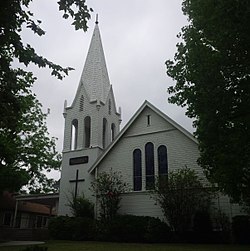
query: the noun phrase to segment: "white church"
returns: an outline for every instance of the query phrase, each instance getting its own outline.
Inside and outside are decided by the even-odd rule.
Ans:
[[[97,202],[90,190],[90,184],[101,172],[118,171],[122,176],[124,181],[128,183],[131,190],[123,194],[119,213],[124,214],[151,216],[163,218],[163,214],[161,209],[150,196],[149,188],[157,176],[186,166],[195,170],[200,176],[205,177],[202,170],[196,162],[199,156],[198,143],[192,135],[149,102],[145,101],[120,132],[121,114],[121,109],[117,109],[114,94],[109,79],[98,23],[96,22],[91,42],[77,91],[71,106],[64,105],[64,112],[65,124],[62,166],[61,176],[58,215],[71,215],[70,209],[67,205],[72,193],[76,195],[82,195],[94,202],[97,209]],[[216,206],[225,212],[230,218],[239,213],[239,205],[232,204],[227,196],[220,196],[216,201]]]

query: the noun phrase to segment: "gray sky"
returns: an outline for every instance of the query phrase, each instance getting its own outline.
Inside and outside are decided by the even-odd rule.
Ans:
[[[176,49],[175,45],[179,40],[175,37],[186,23],[186,19],[183,15],[181,9],[181,0],[129,0],[125,1],[113,0],[100,1],[89,0],[86,4],[94,9],[87,34],[82,31],[75,31],[69,20],[65,20],[61,17],[63,13],[59,12],[56,0],[33,1],[31,9],[35,14],[36,19],[42,20],[42,28],[46,31],[46,35],[42,37],[35,37],[31,31],[23,31],[23,39],[35,47],[36,51],[50,60],[63,66],[72,66],[75,70],[62,81],[50,76],[49,70],[30,67],[38,79],[35,85],[34,90],[43,106],[44,112],[50,107],[50,114],[47,121],[51,136],[58,137],[57,149],[61,152],[63,141],[64,120],[62,115],[64,100],[67,99],[69,106],[73,100],[80,78],[93,31],[96,12],[99,16],[99,25],[110,79],[115,95],[117,107],[122,106],[122,128],[146,99],[161,110],[186,129],[192,132],[192,121],[184,115],[185,111],[181,108],[167,103],[168,94],[166,88],[174,83],[166,74],[165,61],[173,58]]]

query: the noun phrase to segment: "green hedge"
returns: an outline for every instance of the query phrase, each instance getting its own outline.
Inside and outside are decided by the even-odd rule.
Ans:
[[[113,220],[105,222],[83,217],[76,217],[60,216],[52,218],[49,222],[49,229],[51,238],[65,240],[91,240],[100,241],[123,242],[146,242],[151,243],[168,242],[183,243],[181,242],[190,243],[220,243],[229,242],[223,238],[223,232],[216,232],[212,231],[208,215],[197,215],[194,226],[194,231],[190,231],[182,233],[172,232],[167,224],[157,218],[144,216],[124,215],[116,216]],[[246,243],[249,239],[249,218],[243,217],[235,217],[234,219],[233,226],[235,241],[239,243]]]
[[[244,244],[250,244],[250,217],[245,215],[241,215],[233,217],[232,225],[232,229],[234,241],[235,243]]]
[[[95,223],[93,219],[81,217],[58,216],[51,219],[50,218],[49,225],[49,229],[51,238],[55,239],[66,240],[93,240],[95,231]]]
[[[129,215],[121,215],[116,217],[110,222],[99,222],[97,225],[97,231],[96,236],[98,240],[104,241],[127,242],[166,242],[168,238],[170,233],[170,229],[167,224],[163,222],[156,218],[150,217],[139,216]]]
[[[94,221],[93,219],[80,217],[76,217],[60,216],[52,218],[49,222],[49,229],[51,238],[65,240],[97,240],[104,241],[127,242],[167,242],[169,238],[170,234],[170,230],[167,224],[163,222],[158,219],[150,217],[127,215],[116,216],[112,221],[106,222]]]

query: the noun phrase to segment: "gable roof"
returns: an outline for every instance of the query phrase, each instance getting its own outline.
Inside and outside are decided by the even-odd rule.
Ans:
[[[98,165],[102,160],[116,144],[119,140],[131,126],[138,117],[146,107],[150,108],[151,109],[157,114],[169,123],[174,127],[181,132],[187,137],[197,144],[198,144],[198,142],[190,132],[189,132],[173,120],[168,116],[162,112],[148,101],[146,100],[145,100],[141,107],[140,107],[128,122],[117,136],[115,139],[107,148],[103,153],[96,161],[87,172],[92,173]]]

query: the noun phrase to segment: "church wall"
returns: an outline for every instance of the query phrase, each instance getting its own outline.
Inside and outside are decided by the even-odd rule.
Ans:
[[[145,191],[146,192],[133,192],[127,193],[122,196],[121,207],[119,210],[120,215],[121,214],[128,214],[142,216],[147,216],[156,217],[162,220],[164,220],[164,215],[161,209],[155,202],[150,193]]]
[[[157,148],[161,145],[165,145],[167,147],[168,159],[168,167],[170,172],[186,166],[194,170],[203,181],[205,185],[209,185],[201,168],[197,165],[197,160],[199,156],[199,152],[197,143],[188,137],[159,115],[148,108],[141,112],[141,113],[98,166],[98,173],[104,171],[109,172],[110,169],[120,172],[124,180],[129,184],[130,192],[124,194],[122,197],[120,212],[125,214],[144,215],[158,217],[162,219],[164,218],[161,208],[157,205],[150,195],[145,189],[145,151],[144,151],[146,143],[151,142],[154,144],[154,157],[155,175],[158,174]],[[133,191],[133,151],[138,148],[141,150],[142,156],[142,191]],[[220,195],[219,197],[214,199],[214,207],[219,209],[231,218],[236,215],[242,213],[238,204],[231,204],[228,196]],[[147,126],[147,115],[151,115],[151,125]]]
[[[89,149],[74,151],[70,151],[63,154],[62,166],[63,166],[61,177],[60,186],[59,208],[58,215],[71,215],[70,208],[67,206],[68,202],[75,190],[75,182],[70,182],[70,180],[75,180],[76,176],[76,171],[79,170],[79,179],[84,179],[84,181],[78,183],[78,195],[83,195],[94,202],[94,197],[93,199],[92,193],[89,189],[90,185],[94,178],[94,176],[89,174],[88,170],[93,163],[100,154],[100,149],[97,148],[93,149]],[[73,165],[68,165],[71,158],[81,157],[79,156],[89,156],[88,163]]]
[[[154,216],[162,218],[163,216],[161,210],[150,197],[148,193],[145,189],[145,154],[144,149],[146,143],[151,142],[154,144],[155,166],[155,174],[157,175],[158,171],[157,148],[161,145],[165,145],[168,150],[168,161],[169,171],[175,170],[187,166],[196,170],[200,177],[204,176],[196,161],[199,155],[197,144],[171,125],[165,120],[151,110],[149,109],[142,112],[130,128],[110,151],[108,155],[103,159],[99,167],[98,172],[106,171],[107,173],[110,169],[120,172],[123,178],[129,185],[132,191],[133,188],[133,151],[138,148],[142,151],[142,187],[143,187],[142,191],[136,192],[133,191],[124,195],[121,204],[121,213],[129,213],[137,215],[145,215]],[[150,113],[151,117],[151,125],[147,127],[147,120],[146,116]]]

